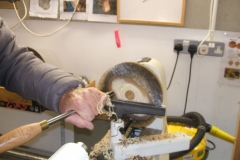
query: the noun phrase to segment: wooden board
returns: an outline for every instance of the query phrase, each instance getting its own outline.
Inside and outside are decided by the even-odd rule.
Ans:
[[[8,91],[3,87],[0,87],[0,101],[10,102],[15,103],[25,104],[28,105],[32,105],[32,101],[31,100],[23,99],[22,97],[15,93]]]
[[[236,133],[236,140],[234,146],[233,155],[232,160],[240,160],[240,109],[239,111],[238,118],[238,122],[236,128],[237,126]],[[240,106],[240,101],[239,104]]]
[[[185,10],[186,0],[133,0],[129,1],[125,0],[118,0],[117,9],[117,14],[118,22],[122,23],[141,24],[163,25],[178,26],[183,26],[184,24]]]
[[[9,2],[4,1],[6,2],[4,2],[0,1],[0,9],[14,9],[13,4]],[[18,8],[18,2],[15,2],[16,8]]]
[[[35,112],[40,113],[47,109],[38,103],[27,99],[22,98],[19,94],[14,93],[7,90],[3,87],[0,87],[0,107],[2,107],[7,108],[20,110],[24,111]]]
[[[92,80],[89,82],[90,83],[85,86],[87,87],[95,87],[95,80]]]

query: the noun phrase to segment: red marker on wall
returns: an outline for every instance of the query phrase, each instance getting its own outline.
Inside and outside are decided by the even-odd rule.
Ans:
[[[119,32],[120,31],[116,30],[114,31],[116,44],[119,49],[121,46],[120,38],[119,33]]]

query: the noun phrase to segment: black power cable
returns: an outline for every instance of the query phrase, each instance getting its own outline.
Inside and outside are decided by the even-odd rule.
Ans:
[[[192,62],[194,54],[197,52],[197,46],[195,45],[189,45],[188,52],[190,53],[191,59],[190,63],[189,78],[187,90],[185,102],[185,105],[183,114],[185,114],[187,105],[188,97],[189,88],[191,79],[191,74],[192,66]]]
[[[207,150],[214,150],[216,147],[215,143],[209,140],[206,141],[210,143],[211,143],[213,147],[211,148],[207,146]]]
[[[207,124],[206,123],[204,117],[200,114],[196,112],[190,112],[185,114],[180,117],[172,116],[167,116],[167,122],[178,122],[186,124],[189,124],[194,126],[198,128],[197,132],[193,138],[192,138],[190,142],[190,146],[188,150],[178,152],[170,153],[170,160],[172,160],[183,156],[192,151],[201,141],[205,135],[206,129]]]
[[[177,64],[180,51],[184,50],[183,49],[183,47],[181,43],[177,43],[179,44],[175,44],[174,49],[176,52],[177,50],[177,56],[174,68],[170,81],[168,86],[167,89],[168,90],[171,84],[175,71]]]

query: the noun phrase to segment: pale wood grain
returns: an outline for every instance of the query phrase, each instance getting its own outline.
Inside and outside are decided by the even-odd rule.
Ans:
[[[15,129],[1,136],[0,137],[0,154],[6,151],[10,150],[19,146],[29,141],[35,137],[40,133],[42,132],[42,131],[41,127],[39,123],[33,123],[31,124],[25,125]]]
[[[236,133],[236,140],[234,146],[233,155],[232,160],[240,160],[240,112],[239,110],[238,118],[238,122],[236,128],[237,126]]]

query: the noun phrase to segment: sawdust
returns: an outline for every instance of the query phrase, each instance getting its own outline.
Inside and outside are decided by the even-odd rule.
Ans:
[[[113,115],[115,115],[118,121],[118,117],[117,115],[114,111],[114,106],[111,102],[111,99],[109,95],[110,92],[107,92],[105,96],[101,98],[97,105],[98,114],[106,114],[108,117],[109,120],[112,116]],[[109,107],[107,112],[104,108],[104,100],[106,100],[106,101],[105,105]]]
[[[92,150],[89,155],[89,160],[97,160],[97,157],[102,154],[103,154],[104,158],[107,160],[113,160],[113,156],[110,151],[109,153],[110,147],[110,129],[105,136],[101,139],[101,141],[96,144],[91,148]]]
[[[121,142],[117,143],[117,144],[121,145],[127,148],[127,146],[131,145],[132,144],[137,144],[149,142],[154,141],[160,141],[165,139],[169,139],[170,140],[176,138],[176,135],[172,134],[156,134],[158,135],[144,136],[140,137],[128,138],[118,140]]]
[[[94,145],[95,146],[91,148],[92,150],[90,153],[90,159],[88,160],[97,160],[97,158],[100,154],[104,154],[103,155],[106,160],[111,160],[115,159],[112,157],[114,157],[112,152],[109,152],[110,149],[111,151],[110,144],[110,129],[104,137],[103,137],[101,141]],[[140,144],[149,142],[154,141],[160,141],[165,139],[169,139],[170,142],[171,140],[176,138],[176,135],[172,134],[157,134],[159,135],[144,136],[140,137],[128,138],[120,139],[119,141],[121,142],[117,143],[117,144],[122,146],[126,148],[130,145],[135,144]],[[135,156],[133,156],[126,159],[129,160],[152,160],[153,157],[152,156],[146,157],[142,157],[138,155]]]
[[[146,156],[142,157],[138,155],[136,156],[130,157],[125,160],[153,160],[153,157],[144,157]]]
[[[101,139],[101,141],[94,145],[95,146],[91,148],[92,150],[89,155],[89,160],[97,160],[97,157],[102,154],[105,160],[114,160],[114,157],[112,152],[110,148],[110,129],[105,136]],[[130,156],[125,160],[151,160],[154,158],[152,157],[142,157],[138,155],[136,156]],[[126,142],[127,144],[134,143],[138,141],[140,141],[140,139],[136,138],[132,141],[127,139],[122,140],[120,143],[124,143]]]

